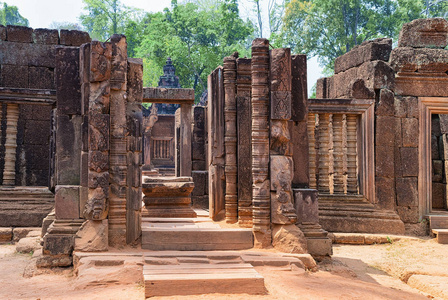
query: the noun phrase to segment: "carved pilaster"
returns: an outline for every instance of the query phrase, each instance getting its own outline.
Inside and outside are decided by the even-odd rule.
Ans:
[[[347,138],[347,193],[354,194],[358,194],[357,166],[357,115],[347,114],[346,116]]]
[[[318,188],[319,192],[324,193],[330,193],[329,180],[330,158],[329,148],[330,144],[330,127],[329,129],[330,121],[330,114],[324,113],[319,115],[319,151],[318,174]]]
[[[315,136],[316,124],[316,115],[314,114],[309,114],[308,117],[307,127],[309,146],[309,173],[310,179],[309,184],[311,189],[317,189],[316,172],[316,162],[317,164],[316,157],[316,140]]]
[[[252,215],[252,175],[251,167],[252,163],[251,158],[251,60],[238,58],[237,63],[237,114],[238,150],[237,152],[238,156],[238,178],[244,178],[244,180],[238,180],[238,221],[240,226],[251,228],[253,224]]]
[[[344,193],[343,155],[343,131],[342,133],[343,127],[343,114],[333,114],[332,122],[333,126],[333,163],[333,192],[336,194],[340,194]]]
[[[12,103],[7,103],[6,129],[5,156],[5,163],[3,175],[3,185],[15,185],[15,164],[16,160],[17,136],[17,125],[19,114],[19,108],[18,104]]]
[[[252,44],[252,61],[251,65],[252,79],[252,165],[253,187],[253,228],[255,235],[254,247],[262,247],[270,245],[271,241],[270,222],[270,191],[269,168],[269,69],[269,41],[265,39],[255,39]]]
[[[224,81],[225,103],[224,109],[225,125],[225,153],[226,151],[225,162],[226,190],[225,198],[226,216],[226,223],[233,223],[237,222],[238,199],[237,188],[237,151],[236,110],[236,58],[231,56],[224,58]]]

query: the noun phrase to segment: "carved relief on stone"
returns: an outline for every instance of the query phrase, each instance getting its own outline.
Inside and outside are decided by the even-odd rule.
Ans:
[[[269,169],[269,68],[269,40],[259,38],[254,40],[252,44],[252,60],[251,64],[252,80],[252,165],[253,187],[253,228],[255,236],[254,247],[265,247],[271,243],[270,219],[270,192]]]
[[[226,190],[225,198],[226,214],[226,223],[233,223],[237,222],[238,203],[237,184],[237,147],[236,112],[236,57],[231,56],[224,58],[224,81],[225,103],[224,109],[225,125],[225,153],[226,151],[225,162]]]

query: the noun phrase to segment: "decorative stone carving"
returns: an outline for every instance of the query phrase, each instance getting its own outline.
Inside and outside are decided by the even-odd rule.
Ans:
[[[237,143],[236,118],[236,57],[231,56],[224,58],[224,81],[225,103],[224,109],[225,127],[225,153],[226,151],[225,162],[226,190],[225,196],[226,210],[226,223],[233,223],[237,222],[238,205],[237,182],[237,151],[236,147]]]
[[[352,114],[346,114],[347,138],[347,193],[354,194],[358,194],[357,166],[357,116]]]
[[[269,68],[269,40],[259,38],[254,40],[252,44],[252,59],[251,63],[252,81],[252,165],[253,187],[253,228],[255,236],[254,247],[265,247],[271,244],[270,217],[270,194],[269,169]]]
[[[291,184],[293,175],[293,162],[292,157],[276,155],[271,155],[270,160],[271,190],[271,222],[274,224],[295,224],[297,220],[297,216],[293,204],[293,197],[291,188]]]
[[[344,187],[343,156],[343,114],[333,114],[332,120],[333,130],[333,193],[340,194],[344,193]]]
[[[323,114],[319,114],[319,130],[318,128],[319,136],[319,146],[318,175],[318,187],[319,192],[324,193],[330,193],[329,170],[330,172],[330,126],[330,114],[325,113]]]

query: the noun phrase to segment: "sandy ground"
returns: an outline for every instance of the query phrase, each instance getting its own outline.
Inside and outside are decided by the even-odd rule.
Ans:
[[[251,295],[243,294],[237,295],[219,294],[191,296],[161,297],[155,297],[151,299],[268,299],[364,299],[423,299],[434,298],[404,283],[420,276],[415,274],[428,274],[437,275],[443,279],[448,279],[448,245],[440,245],[431,240],[421,240],[411,241],[407,240],[385,245],[358,246],[342,245],[335,245],[333,259],[327,259],[319,264],[319,272],[293,272],[278,268],[266,267],[256,268],[264,277],[267,290],[267,295]],[[60,270],[56,273],[44,274],[28,278],[23,277],[24,271],[31,260],[31,254],[16,254],[14,245],[0,245],[0,299],[144,299],[144,288],[142,284],[96,286],[83,289],[76,289],[76,280],[71,269]],[[385,271],[390,272],[391,277]]]

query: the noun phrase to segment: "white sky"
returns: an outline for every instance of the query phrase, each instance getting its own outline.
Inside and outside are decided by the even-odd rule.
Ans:
[[[47,28],[53,22],[62,22],[79,23],[78,18],[82,12],[83,6],[82,0],[0,0],[1,2],[5,2],[9,5],[17,6],[21,15],[29,20],[30,27],[37,28]],[[171,5],[171,0],[121,0],[122,3],[128,6],[142,9],[148,12],[158,12]],[[317,79],[321,77],[322,68],[319,67],[316,58],[312,58],[308,60],[308,90],[310,91],[312,86],[316,83]],[[252,7],[249,0],[240,0],[239,2],[241,15],[245,18],[251,13]],[[267,12],[267,0],[261,0],[262,8]]]

